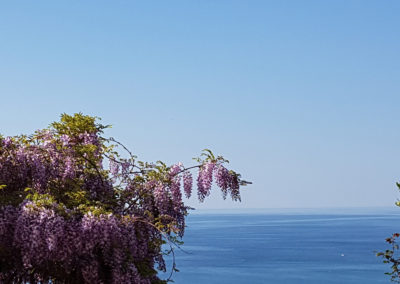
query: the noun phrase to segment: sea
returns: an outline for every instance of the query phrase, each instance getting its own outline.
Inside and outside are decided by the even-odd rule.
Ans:
[[[383,263],[381,258],[376,257],[376,252],[388,249],[385,239],[395,232],[400,232],[400,208],[367,208],[345,209],[298,209],[225,211],[221,210],[192,212],[187,219],[187,226],[181,249],[175,249],[175,263],[179,272],[173,273],[172,278],[176,284],[232,284],[236,283],[251,284],[275,283],[290,284],[294,283],[317,284],[334,284],[357,283],[367,284],[390,283],[390,277],[383,273],[390,271],[390,265]],[[169,256],[166,260],[170,270],[172,260]],[[160,275],[165,279],[169,277],[169,272]]]

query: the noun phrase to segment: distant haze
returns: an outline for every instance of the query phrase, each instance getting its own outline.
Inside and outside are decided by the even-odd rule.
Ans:
[[[33,1],[3,2],[0,11],[0,133],[7,135],[26,133],[45,127],[62,113],[81,112],[102,117],[105,124],[112,124],[113,128],[106,133],[124,143],[143,160],[192,163],[191,158],[198,155],[202,149],[209,148],[231,161],[230,166],[254,184],[243,189],[241,204],[223,200],[216,189],[203,205],[193,200],[187,204],[199,208],[307,208],[392,206],[399,195],[394,183],[400,179],[400,72],[399,1],[294,1]]]

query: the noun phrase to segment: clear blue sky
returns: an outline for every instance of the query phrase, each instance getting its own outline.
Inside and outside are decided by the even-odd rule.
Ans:
[[[255,183],[242,192],[243,202],[239,204],[222,200],[218,191],[204,204],[188,203],[199,208],[236,208],[392,206],[398,196],[395,183],[400,177],[400,1],[277,1],[97,1],[3,1],[0,6],[0,132],[7,135],[27,133],[46,126],[63,112],[81,112],[102,117],[104,122],[115,125],[108,133],[126,144],[143,159],[189,163],[205,146],[231,159],[231,166]]]

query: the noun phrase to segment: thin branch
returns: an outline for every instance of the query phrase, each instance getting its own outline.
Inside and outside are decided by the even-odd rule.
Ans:
[[[135,160],[135,157],[129,149],[124,145],[120,142],[116,140],[112,137],[110,137],[109,140],[116,143],[122,147],[123,147],[124,150],[127,151],[130,156],[132,160]]]

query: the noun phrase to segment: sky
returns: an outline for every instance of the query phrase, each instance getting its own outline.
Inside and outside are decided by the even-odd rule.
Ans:
[[[181,161],[190,166],[203,148],[208,148],[230,160],[229,166],[254,184],[242,189],[242,203],[223,200],[217,187],[203,204],[191,199],[186,204],[201,209],[214,208],[320,208],[343,207],[391,207],[400,195],[395,184],[400,178],[400,84],[400,34],[399,1],[340,0],[336,1],[233,1],[68,1],[1,1],[0,6],[0,134],[15,135],[46,127],[63,113],[82,113],[101,117],[103,123],[114,125],[106,134],[122,142],[143,160],[151,161],[162,160],[170,164]]]

